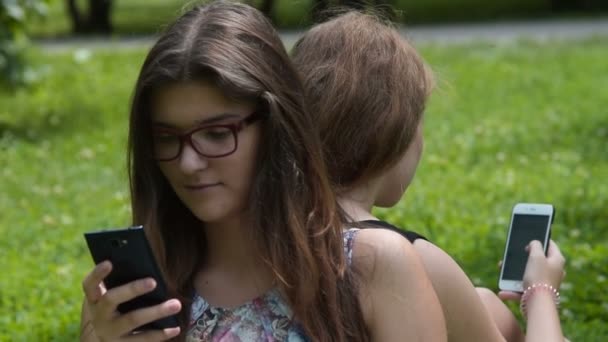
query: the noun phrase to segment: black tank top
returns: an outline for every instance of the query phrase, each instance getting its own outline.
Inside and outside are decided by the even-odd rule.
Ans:
[[[391,224],[385,221],[377,220],[365,220],[356,222],[358,228],[375,228],[388,229],[396,232],[400,234],[406,238],[413,244],[417,239],[422,239],[428,241],[426,237],[411,231],[405,230]]]

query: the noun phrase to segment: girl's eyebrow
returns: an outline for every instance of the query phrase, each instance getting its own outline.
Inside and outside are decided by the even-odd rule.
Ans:
[[[208,125],[223,121],[228,119],[235,118],[239,118],[242,116],[234,113],[220,113],[209,118],[196,120],[194,122],[194,126],[201,126]],[[153,123],[156,126],[160,126],[168,128],[174,128],[176,129],[180,127],[163,121],[154,120]]]

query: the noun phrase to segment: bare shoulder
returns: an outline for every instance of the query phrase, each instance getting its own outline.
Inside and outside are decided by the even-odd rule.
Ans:
[[[364,307],[371,304],[370,294],[376,292],[382,288],[398,287],[399,282],[406,282],[418,273],[425,272],[412,244],[396,232],[383,229],[362,229],[357,231],[352,249],[352,263],[360,280],[360,290],[364,300]]]
[[[418,257],[413,246],[409,241],[399,234],[390,230],[380,229],[362,229],[357,232],[353,247],[353,264],[361,273],[365,281],[370,281],[379,275],[390,274],[396,267],[401,272],[407,272],[413,261],[417,261]]]
[[[418,239],[413,245],[415,250],[424,262],[425,268],[431,277],[433,276],[444,277],[450,277],[456,274],[464,275],[464,272],[455,260],[450,255],[440,248],[432,243],[422,239]]]
[[[353,247],[353,266],[360,278],[360,298],[363,315],[371,333],[372,341],[402,341],[405,335],[409,341],[445,341],[445,325],[439,302],[433,290],[420,259],[411,243],[398,233],[383,229],[364,229],[357,232]]]

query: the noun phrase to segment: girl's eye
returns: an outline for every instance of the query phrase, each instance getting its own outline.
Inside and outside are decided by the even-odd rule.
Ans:
[[[176,141],[177,140],[177,136],[173,134],[163,132],[159,132],[154,134],[154,141],[157,143],[162,143],[160,144],[167,143],[171,143]]]
[[[211,128],[201,130],[197,136],[206,140],[211,141],[215,141],[227,139],[232,136],[232,132],[229,128],[223,127],[209,127]]]

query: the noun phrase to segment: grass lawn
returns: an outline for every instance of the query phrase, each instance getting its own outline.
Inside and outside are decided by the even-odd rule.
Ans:
[[[563,305],[561,316],[566,335],[573,341],[604,341],[608,335],[608,268],[608,181],[608,91],[608,38],[549,44],[522,42],[504,45],[424,46],[421,51],[437,72],[439,86],[430,103],[425,122],[426,150],[413,185],[396,209],[379,211],[382,216],[424,234],[455,257],[477,285],[496,288],[498,272],[495,265],[502,256],[510,210],[519,201],[554,203],[557,209],[553,235],[568,259],[568,275],[562,289]],[[11,93],[0,93],[0,244],[0,341],[73,341],[77,339],[81,298],[81,278],[93,266],[81,233],[89,230],[125,226],[130,221],[125,166],[125,148],[128,104],[134,80],[145,52],[76,52],[56,55],[36,53],[32,56],[44,78],[37,85]]]
[[[550,2],[546,0],[495,0],[491,1],[479,0],[391,0],[387,2],[400,12],[400,18],[409,24],[488,20],[511,18],[549,17],[563,14],[551,12]],[[158,32],[164,23],[168,22],[179,14],[186,5],[201,2],[194,0],[114,0],[114,4],[112,18],[116,35],[151,34]],[[70,22],[65,9],[65,0],[48,0],[48,15],[42,19],[34,18],[28,22],[29,30],[34,37],[45,37],[64,36],[70,33]],[[275,0],[274,15],[278,26],[286,28],[294,28],[308,25],[311,20],[311,10],[316,1],[312,0]],[[576,15],[602,15],[597,11],[589,11],[582,13],[568,13],[569,16]],[[77,0],[82,9],[86,8],[87,0]],[[261,4],[263,0],[253,0],[245,2],[256,4]]]

